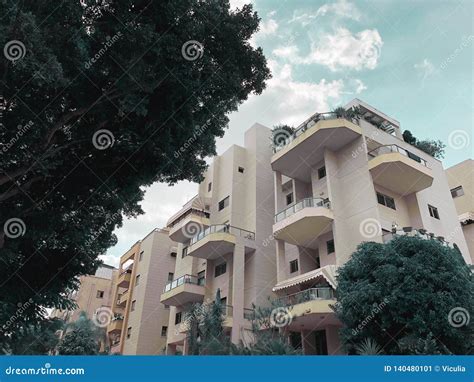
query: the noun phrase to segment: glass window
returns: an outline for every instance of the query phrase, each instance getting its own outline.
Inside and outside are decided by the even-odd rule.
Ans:
[[[217,277],[221,275],[226,273],[226,264],[225,262],[216,266],[215,267],[215,276],[213,277]]]
[[[161,332],[161,336],[164,337],[168,336],[167,335],[167,331],[168,327],[166,326],[162,326]]]
[[[197,284],[202,286],[205,285],[205,271],[200,271],[202,272],[198,272],[197,277]]]
[[[173,281],[174,275],[174,273],[170,272],[168,274],[168,282],[169,282]]]
[[[377,192],[377,199],[378,203],[383,205],[389,208],[396,210],[395,202],[393,198],[389,196]]]
[[[101,298],[100,299],[104,297],[104,291],[98,290],[96,296],[97,298]]]
[[[227,196],[227,197],[220,201],[218,206],[218,210],[220,211],[227,207],[229,204],[229,196]]]
[[[298,265],[298,260],[296,259],[290,262],[290,273],[292,273],[297,272],[299,268]]]
[[[326,242],[327,246],[327,253],[330,254],[334,253],[335,251],[335,247],[334,240],[330,240]]]
[[[438,214],[438,209],[436,207],[429,205],[428,206],[430,216],[436,219],[440,220],[439,213]]]
[[[175,325],[179,324],[180,323],[181,323],[182,318],[182,314],[181,312],[177,312],[175,316]]]
[[[244,168],[239,166],[238,169],[239,173],[244,173]]]
[[[183,259],[186,255],[187,256],[188,247],[186,246],[184,246],[182,250],[182,257]]]
[[[289,205],[293,203],[293,193],[290,193],[286,195],[286,205]]]
[[[465,194],[464,193],[462,186],[459,186],[452,189],[451,190],[451,194],[453,198],[459,197]]]
[[[325,177],[326,177],[326,169],[324,165],[323,167],[319,168],[318,171],[318,178],[321,179]]]

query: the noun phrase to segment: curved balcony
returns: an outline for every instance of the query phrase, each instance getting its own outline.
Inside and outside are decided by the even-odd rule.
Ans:
[[[393,144],[379,147],[369,152],[369,167],[374,183],[378,184],[401,195],[405,195],[425,189],[431,186],[433,181],[432,169],[428,168],[427,163],[424,159],[397,145]]]
[[[187,255],[209,260],[216,259],[226,254],[233,252],[237,238],[241,238],[246,241],[246,245],[252,248],[255,246],[248,243],[255,240],[255,233],[239,228],[225,224],[221,225],[213,225],[209,227],[202,232],[191,239],[190,244],[187,250]]]
[[[284,140],[284,144],[274,148],[275,153],[271,161],[272,169],[281,173],[291,178],[307,181],[311,176],[312,166],[322,161],[324,157],[324,152],[326,148],[336,151],[361,136],[362,132],[359,126],[345,118],[339,118],[335,113],[317,113],[297,128],[291,136]],[[301,163],[301,158],[304,158],[304,164]],[[274,138],[278,140],[279,136]]]
[[[189,210],[186,214],[182,216],[176,221],[169,225],[170,229],[169,234],[170,239],[176,242],[185,243],[190,240],[194,236],[202,232],[206,228],[210,226],[209,213],[204,212],[195,210]]]
[[[288,320],[290,329],[297,329],[303,327],[310,330],[321,325],[340,325],[334,311],[330,306],[336,303],[334,290],[329,287],[317,287],[308,289],[289,295],[281,297],[276,300],[278,304],[283,307],[288,307],[288,313],[292,319]]]
[[[273,234],[276,239],[283,240],[291,244],[310,247],[317,237],[328,229],[334,219],[333,213],[330,209],[330,203],[327,199],[317,198],[307,198],[298,202],[275,215],[275,223],[273,226]]]
[[[174,280],[166,285],[160,298],[160,302],[167,305],[180,306],[190,303],[202,302],[205,294],[205,279],[192,275],[186,274]]]

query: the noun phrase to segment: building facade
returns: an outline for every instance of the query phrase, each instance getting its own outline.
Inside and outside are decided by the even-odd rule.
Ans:
[[[395,233],[421,232],[428,237],[457,245],[467,263],[472,263],[463,233],[459,228],[458,214],[452,200],[447,176],[440,161],[404,141],[399,122],[356,98],[346,106],[346,111],[357,106],[362,118],[353,118],[334,113],[316,114],[301,124],[292,135],[284,130],[279,132],[285,139],[275,139],[275,152],[271,159],[275,185],[275,220],[272,231],[276,240],[277,282],[273,289],[285,303],[293,306],[288,330],[294,342],[301,344],[304,354],[341,354],[341,348],[338,337],[339,323],[330,307],[334,303],[336,283],[335,278],[337,267],[346,263],[359,244],[365,241],[386,242]]]
[[[161,296],[161,302],[171,305],[167,346],[167,354],[186,353],[186,327],[184,320],[186,310],[195,302],[213,301],[219,288],[226,317],[224,325],[232,343],[248,342],[249,319],[252,304],[264,304],[272,294],[272,288],[276,280],[276,270],[272,232],[274,213],[272,172],[270,162],[272,153],[270,141],[271,130],[256,123],[245,134],[245,147],[234,145],[221,155],[216,156],[204,175],[204,180],[200,183],[198,195],[190,201],[168,221],[170,238],[178,243],[178,253],[174,280],[167,284]]]
[[[114,289],[113,318],[107,329],[110,346],[110,353],[114,354],[135,355],[152,355],[163,354],[166,346],[166,340],[168,332],[169,307],[159,302],[159,293],[173,276],[175,267],[176,251],[175,244],[170,240],[167,229],[155,229],[143,239],[133,245],[120,259],[120,266]]]
[[[471,261],[474,261],[474,159],[469,159],[451,167],[446,170],[452,198],[453,198],[456,208],[461,228],[464,235],[471,257]]]

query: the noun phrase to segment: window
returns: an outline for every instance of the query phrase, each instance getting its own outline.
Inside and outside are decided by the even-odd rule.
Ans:
[[[171,257],[176,258],[177,257],[177,253],[175,252],[171,252],[170,255]]]
[[[229,196],[227,196],[227,197],[220,201],[218,206],[218,210],[220,211],[227,207],[229,204]]]
[[[222,306],[226,306],[227,304],[227,297],[222,297],[220,301]]]
[[[197,277],[197,284],[201,286],[205,285],[205,271],[200,271],[202,272],[198,272]]]
[[[128,327],[127,332],[127,336],[126,334],[127,339],[130,339],[131,335],[131,332],[132,328],[130,327]]]
[[[334,240],[330,240],[326,242],[327,248],[327,254],[331,254],[335,252],[335,247]]]
[[[169,309],[170,307],[170,305],[164,304],[163,304],[165,309]]]
[[[452,189],[451,190],[451,194],[453,198],[459,197],[465,194],[464,193],[462,186],[459,186]]]
[[[212,189],[212,182],[209,182],[208,185],[207,189],[208,187],[208,191],[209,193]]]
[[[143,257],[144,250],[143,252],[142,250],[139,254],[139,261],[142,261]]]
[[[131,311],[134,311],[135,309],[136,304],[136,300],[133,300],[131,304]]]
[[[396,211],[395,202],[393,198],[383,194],[377,192],[377,199],[378,203],[383,205]]]
[[[292,273],[297,272],[299,268],[298,265],[298,260],[296,259],[297,260],[290,261],[290,273]]]
[[[430,216],[434,218],[439,220],[440,219],[439,215],[438,210],[436,207],[429,205],[428,206]]]
[[[293,193],[290,193],[286,195],[286,205],[289,205],[293,203]]]
[[[184,246],[182,250],[182,257],[183,259],[186,255],[187,256],[188,247],[186,246]]]
[[[96,296],[96,298],[100,298],[100,299],[104,297],[104,291],[98,290]]]
[[[167,335],[167,331],[168,327],[166,326],[162,326],[161,332],[161,336],[164,337],[168,336]]]
[[[215,277],[217,277],[221,275],[226,273],[226,264],[225,262],[221,264],[220,264],[215,267]]]
[[[244,168],[239,166],[238,168],[238,172],[240,173],[244,173]]]
[[[175,316],[175,325],[179,325],[177,324],[181,323],[182,318],[182,314],[181,312],[177,312]]]
[[[318,179],[322,179],[322,178],[326,177],[326,169],[324,165],[323,167],[319,168],[318,171]]]
[[[173,281],[174,275],[174,273],[170,272],[168,274],[168,282],[169,282]]]
[[[135,281],[135,286],[138,286],[139,284],[140,279],[140,275],[137,275]]]

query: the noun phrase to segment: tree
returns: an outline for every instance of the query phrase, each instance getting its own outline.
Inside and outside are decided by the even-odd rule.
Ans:
[[[87,316],[85,312],[81,312],[78,320],[70,325],[70,332],[69,330],[59,345],[58,349],[59,355],[96,355],[99,353],[100,345],[100,340],[103,339],[103,329],[96,326],[94,324]]]
[[[55,349],[59,341],[57,331],[64,329],[64,321],[57,319],[49,319],[38,323],[26,324],[14,333],[7,337],[8,341],[3,341],[1,348],[3,354],[22,355],[47,355]]]
[[[338,270],[338,300],[335,305],[336,313],[345,326],[341,331],[341,338],[349,353],[353,353],[367,337],[382,347],[385,354],[422,354],[429,351],[445,354],[468,354],[472,352],[473,336],[473,325],[468,318],[474,307],[474,284],[471,272],[458,250],[443,245],[437,240],[428,240],[418,237],[396,236],[393,240],[385,244],[370,242],[361,244],[346,264]]]
[[[16,303],[33,299],[34,303],[23,315],[24,321],[44,318],[43,306],[65,309],[72,308],[65,291],[77,289],[79,275],[93,274],[100,263],[97,257],[117,242],[112,230],[121,225],[123,216],[132,217],[142,213],[139,203],[143,197],[145,187],[157,181],[172,184],[180,180],[199,181],[206,166],[205,157],[215,154],[215,137],[221,137],[228,123],[227,114],[235,110],[252,93],[261,94],[270,75],[261,49],[252,47],[249,40],[258,29],[260,19],[250,5],[231,11],[228,0],[134,1],[90,0],[55,3],[43,0],[4,1],[0,26],[1,46],[5,48],[0,67],[1,90],[0,99],[0,152],[0,256],[2,260],[0,298],[2,321],[14,314]],[[22,320],[17,320],[16,328],[22,327]]]
[[[403,131],[403,137],[404,141],[414,146],[435,158],[440,159],[444,158],[444,150],[446,146],[441,140],[429,140],[431,139],[423,140],[419,140],[408,130]]]

